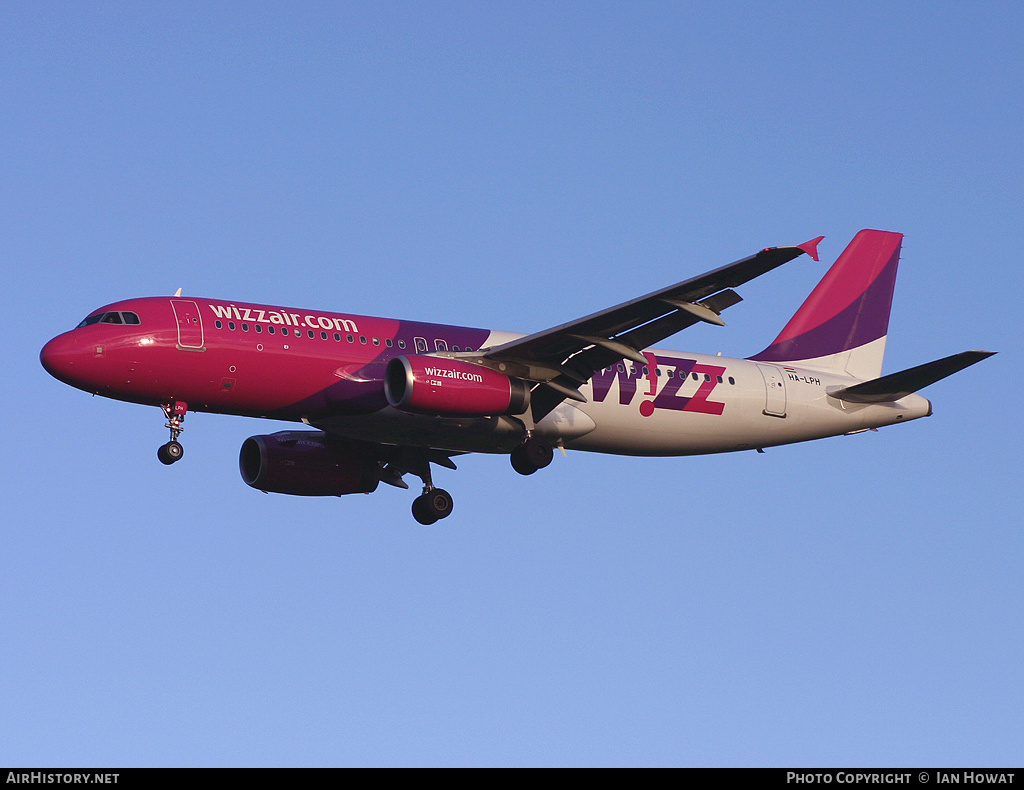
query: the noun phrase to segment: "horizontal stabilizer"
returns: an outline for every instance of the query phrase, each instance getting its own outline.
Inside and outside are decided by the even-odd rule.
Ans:
[[[848,387],[835,389],[829,388],[828,395],[853,403],[879,403],[896,401],[927,386],[970,366],[994,354],[996,352],[978,351],[966,351],[935,361]]]

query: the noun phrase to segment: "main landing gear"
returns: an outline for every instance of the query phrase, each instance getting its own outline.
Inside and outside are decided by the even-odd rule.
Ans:
[[[522,475],[529,475],[549,465],[553,457],[553,450],[551,446],[539,438],[529,436],[524,442],[513,450],[510,457],[511,464],[515,471]]]
[[[416,521],[424,525],[430,525],[449,516],[453,508],[453,498],[446,490],[433,487],[429,461],[424,461],[421,468],[416,471],[424,483],[423,493],[413,501],[412,513]]]
[[[181,459],[183,455],[183,446],[179,443],[178,438],[183,430],[182,423],[187,412],[187,402],[177,401],[172,404],[163,404],[162,409],[168,420],[166,426],[170,431],[170,441],[158,448],[157,455],[160,462],[166,465],[170,465]]]
[[[451,514],[453,507],[452,497],[447,491],[433,486],[429,465],[430,461],[423,457],[412,462],[408,458],[405,462],[405,468],[415,472],[422,480],[424,485],[423,493],[413,501],[412,513],[416,521],[425,525],[431,525]],[[513,467],[519,474],[528,475],[549,465],[553,457],[553,448],[548,444],[539,438],[528,436],[524,442],[512,451],[510,458]],[[455,468],[448,458],[444,465]]]
[[[433,485],[430,464],[435,463],[450,469],[457,469],[450,457],[451,453],[439,450],[404,447],[392,458],[382,470],[380,481],[406,490],[410,487],[402,478],[405,473],[413,473],[423,481],[423,493],[415,499],[412,505],[412,513],[416,521],[424,525],[431,525],[449,516],[453,509],[453,498],[448,492]]]
[[[425,485],[424,493],[415,499],[412,506],[412,513],[416,521],[424,525],[431,525],[451,514],[453,507],[453,499],[447,491],[439,488],[429,488]]]

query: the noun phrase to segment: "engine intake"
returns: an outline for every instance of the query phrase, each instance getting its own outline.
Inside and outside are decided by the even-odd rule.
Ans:
[[[347,448],[334,444],[324,432],[304,431],[284,431],[273,434],[249,437],[242,444],[239,457],[239,466],[243,481],[251,487],[267,492],[309,496],[337,496],[353,493],[370,493],[377,488],[380,478],[380,466],[373,460],[354,454]]]
[[[394,407],[408,412],[450,416],[486,416],[508,414],[521,414],[528,409],[530,401],[530,389],[527,383],[488,368],[454,359],[413,355],[393,358],[386,367],[384,389],[388,402]]]

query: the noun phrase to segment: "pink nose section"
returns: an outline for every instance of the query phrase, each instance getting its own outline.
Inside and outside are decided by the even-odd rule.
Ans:
[[[90,356],[86,353],[90,350],[82,347],[79,339],[72,337],[69,333],[58,336],[46,343],[40,353],[40,361],[43,366],[51,375],[60,380],[73,385],[76,378],[83,373],[83,364]]]

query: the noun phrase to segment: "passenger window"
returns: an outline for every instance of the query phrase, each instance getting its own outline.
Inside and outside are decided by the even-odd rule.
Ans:
[[[275,334],[276,331],[274,325],[269,325],[271,326],[268,326],[267,330],[269,334]]]
[[[389,348],[393,347],[393,341],[389,338],[385,340],[385,345]]]
[[[435,339],[435,351],[447,351],[448,349],[446,341],[439,339]]]
[[[259,324],[255,324],[254,327],[255,332],[260,333],[262,333],[262,326]]]
[[[401,349],[405,349],[406,345],[405,341],[400,339],[398,342],[398,347]]]
[[[235,330],[236,326],[234,322],[229,320],[228,324],[228,328],[231,330]]]
[[[218,319],[218,320],[215,321],[215,325],[217,329],[222,329],[223,327],[222,321]]]
[[[730,385],[735,385],[735,381],[734,377],[730,376],[728,379]]]

